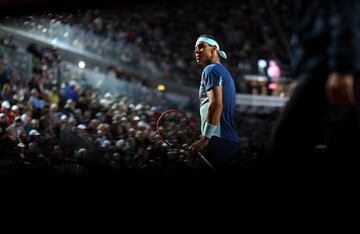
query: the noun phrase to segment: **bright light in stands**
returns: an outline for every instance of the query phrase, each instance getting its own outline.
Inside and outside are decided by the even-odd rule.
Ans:
[[[159,91],[165,91],[166,90],[166,86],[165,86],[161,84],[160,85],[159,84],[157,88],[158,90]]]
[[[258,76],[258,77],[257,81],[259,82],[263,82],[268,80],[267,79],[265,76]]]
[[[277,88],[279,86],[275,83],[270,83],[268,87],[270,90],[273,90]]]
[[[65,32],[64,35],[64,37],[68,37],[69,33],[67,32]]]
[[[52,42],[53,45],[57,43],[57,39],[53,39]]]
[[[275,78],[279,78],[281,75],[281,71],[279,67],[275,61],[274,60],[270,60],[269,65],[267,72],[270,77]]]
[[[267,64],[266,60],[261,59],[259,60],[258,61],[258,67],[260,68],[264,68],[268,65]]]
[[[86,65],[87,64],[83,61],[81,61],[78,63],[78,67],[82,69],[84,69]]]

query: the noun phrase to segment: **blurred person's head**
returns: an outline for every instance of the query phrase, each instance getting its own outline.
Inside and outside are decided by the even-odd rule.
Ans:
[[[98,114],[97,112],[95,116],[99,121],[104,122],[106,121],[106,117],[104,113],[102,112],[98,112]]]
[[[83,115],[82,110],[78,108],[78,109],[75,110],[75,115],[79,117]]]
[[[23,123],[20,116],[17,116],[14,120],[16,128],[17,127],[21,127],[23,124]]]
[[[119,112],[120,109],[118,103],[113,103],[111,106],[110,110],[114,111],[114,113],[117,112]]]
[[[2,88],[2,91],[1,91],[3,95],[9,95],[11,92],[12,91],[11,86],[9,83],[5,83]]]
[[[26,97],[30,96],[31,92],[30,94],[30,88],[27,86],[26,85],[23,89],[23,93],[21,94],[20,92],[19,96],[20,94],[19,100],[21,101]]]
[[[92,117],[92,112],[89,110],[85,110],[84,113],[84,117],[88,119],[91,119]]]
[[[147,130],[145,129],[149,128],[149,124],[148,124],[144,121],[139,121],[137,124],[137,128],[141,130]]]
[[[7,118],[5,114],[1,112],[0,113],[0,123],[7,123]]]
[[[49,140],[53,139],[53,136],[51,132],[50,131],[46,131],[44,135],[44,140]]]
[[[58,104],[54,103],[52,103],[50,107],[50,111],[54,113],[57,112],[58,108]]]
[[[80,96],[79,99],[79,103],[84,104],[88,103],[87,102],[87,100],[85,96]]]
[[[14,102],[18,103],[18,102],[22,101],[18,95],[16,94],[14,94],[12,98]]]
[[[106,135],[105,134],[103,131],[100,130],[97,130],[97,137],[100,138]]]
[[[132,137],[128,137],[127,142],[129,143],[130,147],[135,148],[136,148],[137,145],[136,140],[135,138],[131,136]]]
[[[62,114],[60,118],[60,121],[63,123],[67,123],[68,121],[68,116],[64,114]]]
[[[119,139],[121,140],[118,140],[115,144],[116,149],[121,150],[125,147],[125,141],[123,139]]]
[[[17,105],[13,105],[11,108],[12,113],[16,115],[16,116],[20,115],[20,111],[18,106]]]
[[[139,130],[138,129],[135,133],[135,138],[139,138],[137,139],[142,138],[143,138],[143,131]]]
[[[101,122],[97,119],[92,119],[88,125],[89,126],[87,126],[89,130],[93,130],[97,131],[97,128]]]
[[[74,80],[70,80],[69,82],[69,86],[73,88],[74,90],[78,88],[78,83]]]
[[[102,123],[98,125],[97,130],[99,130],[105,133],[108,133],[110,129],[110,126],[106,123]]]
[[[35,97],[39,97],[40,95],[39,91],[36,89],[34,87],[31,91],[31,95]]]
[[[29,133],[29,137],[36,138],[39,136],[40,136],[40,134],[36,129],[32,129]]]
[[[18,143],[17,146],[17,148],[20,154],[21,152],[22,154],[26,152],[26,145],[22,143]]]
[[[34,129],[39,129],[40,125],[40,123],[38,119],[32,119],[31,122],[31,127]]]
[[[69,124],[73,126],[76,126],[77,124],[77,120],[73,117],[71,116],[68,121]]]
[[[77,132],[80,133],[85,133],[86,131],[86,125],[82,124],[78,124],[80,125],[77,125]]]
[[[140,122],[140,117],[138,116],[134,116],[132,120],[137,123],[139,120]]]
[[[30,142],[28,145],[28,151],[31,153],[36,152],[37,148],[37,144],[33,142]]]
[[[134,110],[138,112],[140,115],[141,113],[144,109],[144,108],[143,104],[139,103],[141,104],[137,104],[134,108]]]
[[[127,122],[128,124],[128,121],[126,117],[124,116],[120,118],[120,123],[126,124]]]
[[[104,94],[104,98],[110,100],[114,99],[113,98],[113,95],[109,92],[108,92]]]
[[[95,102],[99,103],[98,96],[96,92],[91,92],[91,96],[90,97],[92,101],[97,101]]]
[[[128,135],[132,137],[135,136],[135,134],[136,130],[134,128],[130,128],[128,133],[130,134]]]
[[[58,94],[58,88],[55,86],[54,85],[51,89],[52,94]]]
[[[1,105],[1,109],[5,111],[10,111],[11,106],[9,102],[10,101],[5,101],[7,100],[3,101]]]
[[[63,107],[66,109],[74,109],[76,104],[72,99],[68,99],[66,102],[65,106]]]
[[[116,124],[120,123],[121,117],[122,116],[118,114],[114,114],[112,118],[112,124]]]
[[[53,149],[53,155],[56,156],[61,157],[62,153],[61,149],[59,145],[55,145]]]
[[[114,153],[113,154],[111,158],[111,160],[112,160],[117,163],[121,162],[120,161],[120,154],[116,152]]]
[[[111,142],[108,140],[106,140],[102,142],[101,147],[105,149],[109,149],[111,146]]]
[[[23,123],[24,124],[29,125],[31,122],[31,117],[29,116],[25,113],[20,116],[22,117],[20,117]]]
[[[78,149],[80,150],[75,151],[75,158],[79,160],[84,160],[87,154],[87,149],[83,148]]]
[[[151,131],[151,129],[148,133],[148,138],[151,143],[156,143],[154,142],[158,141],[157,136],[156,138],[157,132],[155,131]]]
[[[12,129],[8,127],[6,130],[6,137],[11,140],[14,141],[16,141],[16,132],[12,130],[10,130]]]
[[[88,89],[87,89],[84,91],[85,97],[90,98],[91,98],[92,94],[93,94],[92,90]]]

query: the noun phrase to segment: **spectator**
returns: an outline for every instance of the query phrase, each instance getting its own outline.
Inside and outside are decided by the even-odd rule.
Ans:
[[[296,18],[294,24],[293,44],[292,51],[294,71],[297,75],[297,84],[276,126],[271,147],[271,153],[275,165],[293,170],[297,168],[303,171],[308,168],[318,170],[328,169],[332,171],[336,168],[351,167],[356,164],[355,160],[360,153],[359,104],[359,91],[358,76],[360,72],[360,48],[358,42],[360,38],[360,22],[357,17],[360,9],[360,2],[355,0],[341,1],[332,0],[328,1],[295,1]],[[326,158],[314,157],[315,145],[326,143],[329,151]]]
[[[77,88],[77,84],[76,81],[72,80],[71,80],[65,90],[65,93],[63,99],[64,97],[64,101],[66,101],[70,99],[75,102],[79,101],[78,100]]]

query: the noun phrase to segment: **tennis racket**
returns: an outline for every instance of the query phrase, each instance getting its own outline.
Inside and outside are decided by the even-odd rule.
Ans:
[[[161,138],[165,143],[171,147],[179,148],[189,150],[190,145],[195,141],[194,132],[194,128],[191,122],[187,116],[182,112],[175,109],[171,109],[162,113],[158,119],[156,125],[157,132]],[[207,159],[199,152],[197,153],[203,161],[213,170],[215,171],[215,169]]]

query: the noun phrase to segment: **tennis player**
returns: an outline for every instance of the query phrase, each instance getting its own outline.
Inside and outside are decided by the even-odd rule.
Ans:
[[[239,142],[239,138],[233,124],[235,108],[236,93],[234,81],[230,73],[225,66],[221,63],[220,58],[227,59],[226,52],[220,50],[219,45],[213,37],[209,35],[202,35],[196,40],[195,49],[196,62],[205,67],[202,72],[199,92],[201,124],[201,138],[190,146],[190,151],[193,153],[201,152],[204,156],[217,170],[226,169],[239,151],[240,146]]]

